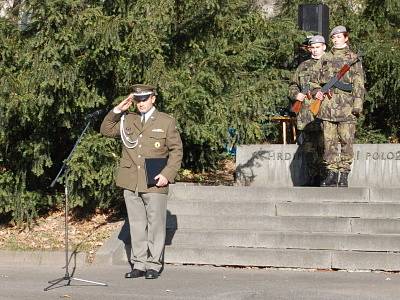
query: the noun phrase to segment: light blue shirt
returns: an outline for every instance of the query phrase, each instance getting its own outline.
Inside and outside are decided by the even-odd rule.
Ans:
[[[154,105],[149,111],[141,115],[141,121],[142,121],[144,116],[145,119],[144,119],[146,123],[155,110],[155,109]]]

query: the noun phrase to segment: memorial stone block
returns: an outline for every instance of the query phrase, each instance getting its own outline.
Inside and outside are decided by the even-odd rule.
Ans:
[[[279,144],[261,144],[259,145],[241,145],[237,147],[236,164],[236,176],[238,185],[249,186],[281,187],[302,186],[306,184],[308,180],[304,153],[300,151],[298,145],[292,144],[287,145]],[[400,187],[400,144],[354,144],[354,159],[352,165],[352,170],[349,176],[349,187],[382,187],[387,188]]]

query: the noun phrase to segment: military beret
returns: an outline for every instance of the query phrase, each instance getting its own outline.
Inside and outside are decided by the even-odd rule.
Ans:
[[[148,99],[151,95],[156,95],[156,89],[154,86],[142,84],[136,84],[132,86],[133,92],[133,96],[135,100],[140,101],[144,101]]]
[[[316,36],[313,36],[310,38],[308,43],[311,45],[311,44],[320,43],[324,43],[325,45],[325,40],[323,36],[319,35],[314,35]]]
[[[337,26],[333,28],[330,34],[330,36],[334,35],[335,34],[343,33],[347,32],[347,30],[345,26],[340,26],[342,25],[338,26]]]

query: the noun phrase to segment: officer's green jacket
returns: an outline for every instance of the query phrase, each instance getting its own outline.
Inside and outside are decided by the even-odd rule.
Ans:
[[[161,158],[168,157],[167,166],[160,172],[168,179],[169,183],[173,183],[181,164],[183,154],[181,138],[176,128],[176,122],[172,117],[164,113],[155,110],[142,128],[140,115],[135,113],[130,113],[126,114],[124,122],[124,128],[126,133],[131,140],[138,139],[138,144],[132,150],[123,145],[122,153],[118,170],[116,177],[116,185],[122,188],[140,192],[167,193],[169,187],[164,187],[160,188],[156,187],[147,187],[144,163],[145,158]],[[120,130],[121,114],[116,114],[111,110],[106,116],[101,125],[100,131],[104,136],[111,137],[120,137]]]
[[[318,83],[317,85],[319,71],[317,67],[316,67],[318,60],[312,58],[305,61],[300,64],[293,75],[289,89],[289,93],[288,95],[293,104],[296,100],[297,94],[301,92],[305,94],[304,90],[307,86],[311,91],[315,88],[319,87]],[[306,97],[303,102],[302,108],[296,117],[297,125],[298,130],[310,129],[311,130],[320,128],[313,128],[313,125],[310,126],[314,120],[314,117],[310,110],[310,105],[312,100]]]
[[[355,122],[356,118],[352,113],[356,110],[362,112],[364,95],[365,91],[364,86],[364,74],[361,62],[357,62],[356,64],[352,65],[349,71],[342,77],[341,82],[352,85],[352,91],[346,91],[335,87],[331,90],[333,94],[330,100],[326,96],[322,102],[318,117],[319,119],[337,122]],[[341,49],[337,49],[333,48],[329,53],[319,60],[319,68],[320,70],[318,82],[321,87],[340,71],[339,70],[346,64],[357,58],[357,55],[350,51],[348,47]]]

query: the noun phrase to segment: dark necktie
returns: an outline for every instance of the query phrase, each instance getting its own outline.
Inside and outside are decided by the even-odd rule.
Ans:
[[[144,127],[145,123],[145,116],[146,115],[142,114],[141,119],[141,123],[142,129]]]

